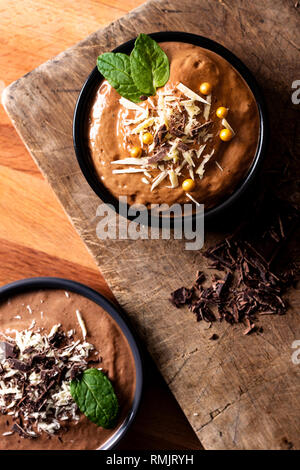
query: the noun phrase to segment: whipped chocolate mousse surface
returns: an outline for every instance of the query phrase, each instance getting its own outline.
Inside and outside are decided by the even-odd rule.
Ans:
[[[101,307],[88,299],[72,292],[65,292],[61,290],[42,290],[18,295],[12,298],[2,301],[0,305],[0,341],[7,341],[1,333],[14,338],[14,329],[20,332],[31,327],[33,332],[40,330],[42,334],[49,334],[53,326],[59,324],[64,332],[73,331],[73,341],[84,341],[82,331],[75,311],[79,311],[87,330],[86,341],[94,346],[94,352],[98,352],[99,364],[92,364],[87,367],[101,368],[111,381],[119,403],[119,414],[116,426],[112,429],[104,429],[91,422],[78,410],[79,421],[62,421],[60,429],[53,434],[42,432],[35,438],[23,438],[16,432],[9,434],[15,422],[10,414],[0,414],[0,449],[37,450],[41,449],[60,450],[69,449],[80,450],[100,448],[118,429],[129,413],[134,399],[136,374],[134,360],[127,340],[117,324]]]
[[[178,157],[156,161],[157,165],[143,174],[141,164],[130,165],[136,172],[126,173],[129,165],[111,163],[130,157],[130,150],[135,146],[141,147],[143,152],[141,157],[157,155],[162,147],[156,149],[142,142],[142,135],[132,131],[139,126],[136,117],[138,113],[120,103],[120,95],[104,80],[97,91],[91,104],[89,119],[87,125],[87,135],[91,157],[97,174],[100,180],[115,197],[127,196],[129,204],[138,203],[147,205],[161,203],[173,204],[191,202],[181,185],[186,178],[194,178],[195,188],[189,193],[196,202],[205,204],[205,209],[213,207],[232,194],[246,175],[253,161],[256,152],[260,130],[258,109],[253,94],[240,74],[224,59],[213,52],[191,44],[176,42],[164,42],[159,44],[167,55],[170,63],[170,78],[164,87],[158,89],[156,95],[138,103],[139,107],[147,111],[146,118],[166,112],[167,133],[162,127],[159,131],[163,133],[164,149],[175,148],[178,137],[178,129],[172,133],[172,120],[176,119],[177,110],[184,111],[185,127],[193,122],[195,128],[206,122],[204,127],[182,137],[187,144],[176,147],[177,154],[181,157],[184,152],[188,163],[174,175],[170,175]],[[197,101],[193,102],[178,89],[178,84],[182,84],[206,100],[207,96],[201,94],[198,87],[204,82],[208,82],[212,86],[211,103],[205,114],[205,104]],[[227,119],[235,135],[229,143],[222,141],[219,135],[224,125],[216,115],[216,110],[222,106],[229,110]],[[158,134],[158,129],[151,125],[142,131]],[[162,172],[166,173],[156,187],[153,183]],[[186,152],[188,148],[197,151],[193,153]],[[191,154],[193,162],[189,161]]]

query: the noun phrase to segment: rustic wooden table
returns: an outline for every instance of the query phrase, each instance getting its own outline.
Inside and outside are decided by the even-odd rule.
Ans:
[[[110,298],[111,294],[95,263],[68,220],[50,187],[44,179],[19,138],[3,108],[0,106],[0,194],[0,283],[4,284],[21,278],[42,275],[60,276],[84,282]],[[0,0],[0,29],[1,33],[0,56],[0,91],[15,80],[99,28],[143,3],[141,0],[79,0],[75,2],[68,0],[18,0],[11,2]],[[148,367],[150,372],[147,379],[144,401],[137,419],[132,428],[120,445],[118,449],[198,449],[202,447],[169,390],[149,359]]]

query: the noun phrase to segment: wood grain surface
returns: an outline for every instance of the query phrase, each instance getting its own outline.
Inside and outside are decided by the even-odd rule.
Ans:
[[[32,159],[16,132],[4,109],[0,107],[0,285],[25,277],[50,275],[73,279],[86,284],[112,299],[112,294],[94,261],[68,219],[49,185]],[[12,2],[0,0],[0,28],[1,32],[0,55],[0,91],[15,80],[99,28],[107,24],[143,2],[139,0],[125,0],[121,2],[112,0],[79,0],[75,2],[68,0],[16,0]],[[168,388],[157,371],[152,361],[148,359],[144,397],[140,411],[134,424],[118,448],[122,450],[143,449],[201,449],[200,443]]]
[[[230,326],[223,323],[213,326],[220,339],[216,342],[209,341],[211,333],[204,324],[196,324],[188,313],[173,309],[168,302],[169,292],[182,284],[190,284],[197,268],[208,269],[200,252],[185,251],[183,241],[131,240],[99,240],[96,236],[98,198],[93,193],[85,181],[77,165],[72,145],[72,120],[74,105],[80,88],[99,53],[113,48],[141,31],[146,32],[161,30],[184,30],[205,35],[222,43],[239,56],[253,72],[262,86],[268,103],[271,116],[272,146],[268,158],[280,157],[282,151],[288,149],[291,156],[296,156],[297,111],[290,101],[291,85],[297,71],[296,67],[299,50],[299,13],[293,2],[278,0],[232,2],[211,0],[175,0],[165,1],[153,0],[102,30],[97,31],[78,44],[11,85],[4,93],[5,107],[33,157],[51,185],[76,229],[90,251],[118,301],[136,326],[147,347],[205,448],[210,449],[272,449],[299,448],[299,367],[291,362],[291,343],[300,337],[298,313],[299,309],[299,296],[296,290],[289,297],[290,309],[285,317],[267,318],[260,322],[265,333],[246,337],[241,334],[242,326]],[[206,244],[225,235],[206,231]]]

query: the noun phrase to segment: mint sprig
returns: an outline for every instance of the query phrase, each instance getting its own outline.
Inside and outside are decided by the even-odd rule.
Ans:
[[[136,86],[131,75],[130,57],[125,54],[119,53],[105,53],[97,58],[97,66],[99,71],[116,91],[122,96],[134,102],[140,101],[141,92]]]
[[[111,383],[109,379],[100,370],[91,368],[84,371],[80,378],[72,380],[70,387],[70,391],[73,398],[77,404],[81,412],[85,414],[90,420],[99,426],[108,429],[114,427],[118,413],[118,401]]]
[[[154,95],[156,92],[156,87],[161,87],[169,80],[169,61],[167,56],[157,43],[151,38],[145,34],[140,34],[136,39],[134,48],[130,55],[131,75],[136,86],[142,90],[144,94]]]
[[[157,87],[165,85],[169,78],[169,61],[167,56],[157,43],[151,38],[145,34],[140,34],[137,38],[133,49],[130,56],[120,53],[105,53],[99,56],[97,60],[97,66],[99,71],[110,84],[120,95],[134,102],[139,102],[141,96],[148,96],[155,95]]]

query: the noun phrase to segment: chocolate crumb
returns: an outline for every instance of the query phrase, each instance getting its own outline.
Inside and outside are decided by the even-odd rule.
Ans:
[[[219,336],[218,335],[214,333],[209,339],[210,340],[218,340],[219,338]]]

